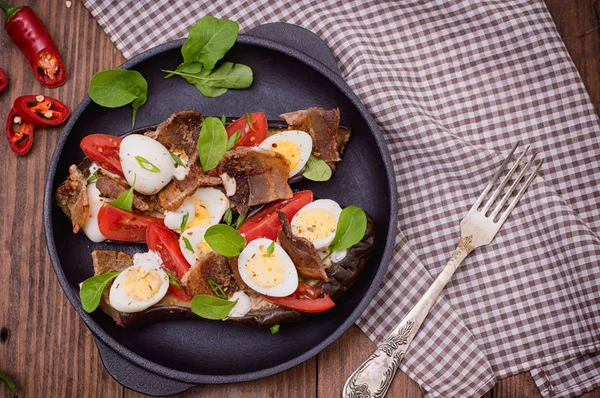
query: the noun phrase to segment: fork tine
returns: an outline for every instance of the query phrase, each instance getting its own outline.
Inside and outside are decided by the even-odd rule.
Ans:
[[[542,158],[533,172],[526,181],[524,186],[520,190],[508,208],[503,214],[498,222],[500,226],[502,225],[516,206],[526,190],[530,185],[540,169],[544,161]]]
[[[493,220],[501,210],[510,198],[510,197],[520,183],[523,177],[531,165],[534,161],[537,155],[537,152],[532,155],[530,159],[526,164],[521,171],[518,176],[510,187],[508,191],[497,205],[492,212],[489,217]]]
[[[520,164],[520,163],[529,150],[530,146],[528,145],[523,152],[518,158],[498,187],[497,187],[492,196],[485,205],[482,211],[485,214],[491,207],[501,193],[504,188],[510,180]]]
[[[516,148],[521,144],[519,140],[512,149],[495,174],[482,193],[478,198],[473,206],[472,205],[471,211],[477,210],[495,183],[499,178],[509,161],[512,156],[516,150]]]

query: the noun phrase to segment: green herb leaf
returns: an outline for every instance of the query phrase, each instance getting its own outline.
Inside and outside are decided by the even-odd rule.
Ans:
[[[180,227],[180,231],[184,231],[188,221],[189,217],[189,213],[186,212],[182,219],[182,221]],[[193,250],[192,251],[193,253]]]
[[[304,170],[303,176],[308,179],[314,181],[327,181],[331,178],[332,170],[326,162],[320,159],[315,157],[311,154],[307,162],[305,172]]]
[[[223,220],[227,225],[231,226],[232,222],[232,212],[231,208],[227,208],[227,209],[224,214],[223,219]]]
[[[187,238],[183,236],[182,238],[184,242],[186,249],[193,253],[195,253],[191,244]]]
[[[357,243],[363,238],[366,231],[367,221],[365,212],[361,209],[355,206],[347,206],[341,213],[337,224],[337,228],[335,236],[329,248],[329,253],[349,248]]]
[[[113,206],[126,211],[132,212],[133,192],[137,176],[134,174],[134,180],[132,186],[128,190],[124,192],[118,197],[114,200],[108,203]]]
[[[142,169],[149,171],[153,173],[159,173],[160,169],[152,163],[145,158],[141,156],[138,155],[134,157]]]
[[[169,269],[165,268],[163,268],[163,269],[168,276],[169,278],[169,283],[174,286],[178,288],[181,288],[181,285],[178,279]]]
[[[99,177],[97,169],[88,179],[87,182],[88,185],[95,182]]]
[[[275,247],[275,243],[273,240],[272,243],[268,246],[267,251],[267,257],[271,257],[272,253],[273,254]]]
[[[246,217],[239,215],[236,221],[236,230],[240,228],[240,227],[244,221]]]
[[[99,72],[92,77],[88,90],[88,94],[93,101],[101,106],[109,108],[117,108],[131,103],[133,108],[132,125],[132,129],[135,125],[135,121],[137,112],[141,106],[145,104],[147,100],[148,84],[144,78],[139,72],[131,70],[114,69]]]
[[[204,239],[213,250],[218,253],[229,257],[233,257],[239,255],[246,245],[246,240],[239,232],[230,226],[223,224],[216,224],[207,229],[204,236]]]
[[[9,389],[10,393],[12,396],[14,398],[18,397],[18,392],[17,394],[16,386],[14,382],[6,373],[0,372],[0,381],[4,383],[7,387]]]
[[[221,119],[222,124],[225,126],[226,126],[226,118],[225,114],[222,114]]]
[[[226,150],[227,142],[227,133],[223,125],[218,118],[212,117],[207,117],[203,123],[198,142],[198,149],[199,157],[203,172],[207,172],[215,168],[218,164]]]
[[[203,68],[210,70],[214,68],[216,63],[221,59],[234,44],[237,38],[239,26],[236,22],[228,20],[221,20],[211,16],[205,16],[198,21],[195,25],[190,28],[188,38],[182,47],[181,51],[184,60],[184,64],[196,62],[201,64]]]
[[[274,334],[278,333],[280,328],[280,326],[281,325],[277,324],[270,327],[270,329],[271,333]]]
[[[249,87],[253,81],[253,75],[252,71],[248,66],[241,64],[236,64],[229,62],[225,62],[217,70],[208,70],[204,69],[196,73],[184,72],[178,70],[174,71],[168,70],[162,70],[172,75],[177,75],[183,78],[191,84],[195,85],[198,90],[206,97],[217,97],[225,93],[229,89],[243,89]]]
[[[256,131],[253,126],[252,118],[251,114],[247,113],[246,112],[245,118],[246,116],[246,123],[249,128],[254,132],[256,132]]]
[[[242,131],[238,129],[229,137],[227,141],[227,145],[226,150],[228,151],[232,149],[237,143],[242,133]]]
[[[214,320],[218,320],[226,318],[229,314],[232,308],[234,307],[238,300],[232,301],[226,300],[208,295],[198,295],[193,297],[191,304],[191,310],[197,315],[203,318]]]
[[[222,299],[227,299],[227,296],[223,290],[220,285],[213,280],[212,279],[208,279],[207,281],[213,292],[216,296]]]
[[[183,162],[179,156],[173,153],[170,153],[173,160],[177,165],[182,167],[186,167],[186,166]]]
[[[94,311],[99,305],[103,290],[109,282],[118,276],[121,272],[109,272],[89,278],[84,281],[81,286],[80,295],[82,306],[85,311],[89,313]]]

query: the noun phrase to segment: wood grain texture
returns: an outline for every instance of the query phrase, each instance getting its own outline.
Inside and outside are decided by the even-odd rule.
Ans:
[[[9,339],[0,345],[0,370],[7,371],[16,381],[22,397],[118,397],[137,398],[143,395],[123,388],[114,381],[103,368],[90,333],[65,298],[51,267],[42,230],[42,205],[45,176],[55,144],[61,132],[60,128],[36,129],[34,145],[29,155],[19,158],[11,153],[3,138],[0,147],[0,258],[4,259],[0,267],[0,326],[10,329]],[[19,1],[31,6],[47,25],[66,63],[69,78],[64,86],[56,89],[46,89],[35,80],[24,58],[4,33],[0,31],[0,64],[9,74],[9,87],[0,96],[0,122],[2,126],[15,98],[24,94],[44,94],[58,97],[74,110],[85,95],[90,78],[97,71],[118,66],[124,59],[81,4],[75,0],[69,9],[62,0]],[[339,397],[343,383],[353,370],[374,348],[368,338],[354,326],[338,340],[316,357],[290,370],[268,378],[251,382],[225,385],[197,386],[180,395],[185,398],[204,397]],[[594,0],[546,0],[550,12],[596,107],[600,110],[600,22],[594,14]],[[503,398],[516,397],[540,397],[530,375],[524,374],[501,380],[485,397]],[[422,397],[418,384],[399,371],[388,396],[407,398]],[[583,396],[587,398],[600,398],[599,389]],[[0,396],[8,396],[5,389],[0,388]],[[600,9],[600,0],[595,3]]]

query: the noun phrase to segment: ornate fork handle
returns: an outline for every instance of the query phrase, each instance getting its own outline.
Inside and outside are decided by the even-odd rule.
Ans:
[[[366,359],[353,373],[344,385],[343,398],[383,398],[391,384],[398,367],[412,341],[428,313],[457,268],[467,255],[473,250],[472,241],[472,235],[462,237],[456,249],[440,274],[422,297],[413,308],[382,342],[373,354]]]

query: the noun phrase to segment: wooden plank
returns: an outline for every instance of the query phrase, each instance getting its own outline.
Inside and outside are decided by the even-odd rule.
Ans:
[[[11,153],[5,141],[1,146],[0,165],[0,256],[3,260],[0,270],[0,327],[6,327],[10,332],[9,340],[0,345],[0,368],[14,377],[21,396],[38,397],[47,396],[64,397],[121,396],[123,389],[104,370],[90,333],[64,296],[50,263],[42,230],[42,203],[46,171],[61,128],[36,129],[34,144],[29,155],[19,158]],[[66,102],[71,109],[75,108],[85,95],[88,83],[94,71],[115,66],[124,60],[84,7],[77,1],[68,9],[63,1],[44,0],[25,2],[33,8],[45,23],[64,58],[69,78],[62,88],[48,89],[42,86],[34,79],[29,66],[22,55],[4,32],[0,33],[0,64],[9,75],[9,87],[0,96],[0,116],[3,124],[16,96],[37,93],[54,96]]]

